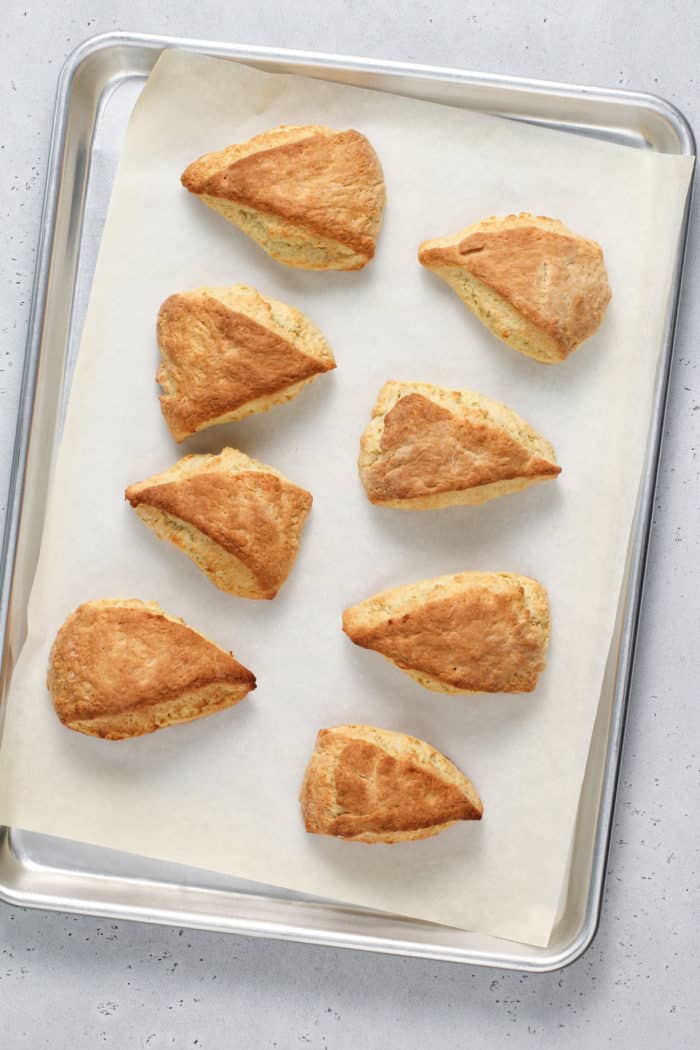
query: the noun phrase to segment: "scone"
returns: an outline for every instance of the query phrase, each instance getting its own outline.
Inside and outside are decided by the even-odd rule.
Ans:
[[[356,130],[338,131],[324,126],[306,126],[281,126],[219,151],[206,154],[188,166],[180,179],[185,187],[259,244],[271,257],[289,266],[310,270],[358,270],[373,258],[385,201],[385,188],[381,163],[367,138]]]
[[[393,843],[423,839],[435,835],[459,820],[480,820],[483,812],[482,802],[472,783],[443,755],[423,741],[404,734],[362,725],[347,725],[319,731],[315,750],[307,767],[300,796],[302,812],[307,832],[369,843]]]
[[[382,387],[372,413],[372,419],[362,437],[358,464],[362,482],[372,503],[406,510],[419,510],[480,503],[555,477],[560,473],[551,445],[511,409],[482,395],[466,390],[451,390],[425,383],[404,383],[391,381]]]
[[[544,588],[532,578],[504,573],[466,572],[417,582],[378,594],[346,610],[343,615],[343,630],[356,645],[376,651],[427,689],[448,693],[519,693],[532,691],[544,666],[550,631],[549,603]]]
[[[598,244],[574,233],[558,220],[522,213],[501,218],[492,217],[462,230],[454,235],[424,242],[419,249],[419,261],[444,279],[478,318],[499,338],[515,349],[547,364],[562,361],[601,326],[611,296],[602,250]]]
[[[50,654],[47,683],[59,720],[69,728],[84,734],[115,740],[147,734],[172,724],[190,721],[233,706],[255,688],[255,676],[226,652],[180,620],[167,614],[154,602],[103,599],[83,604],[65,620],[56,637]]]
[[[257,599],[273,599],[289,574],[296,558],[304,524],[312,505],[312,494],[291,482],[278,471],[232,448],[224,448],[219,455],[202,454],[186,456],[164,472],[128,487],[124,495],[142,520],[161,538],[181,548],[220,590],[243,597]]]
[[[241,419],[290,400],[319,375],[336,367],[333,354],[322,333],[298,310],[282,302],[263,296],[251,287],[235,285],[227,288],[203,288],[170,296],[160,307],[157,323],[157,336],[162,361],[156,377],[163,390],[160,400],[166,423],[177,441],[212,425]]]

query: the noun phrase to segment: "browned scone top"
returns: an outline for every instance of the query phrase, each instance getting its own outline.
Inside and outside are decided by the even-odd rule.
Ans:
[[[356,130],[339,131],[323,126],[281,126],[262,133],[241,144],[232,145],[220,151],[206,154],[189,165],[181,177],[182,185],[256,241],[271,257],[292,267],[314,270],[358,270],[373,258],[385,201],[385,186],[380,161],[366,137]]]
[[[348,725],[319,731],[315,749],[305,773],[300,799],[306,830],[311,833],[336,836],[344,839],[369,843],[394,843],[429,838],[460,820],[480,820],[483,812],[482,802],[472,783],[442,754],[423,741],[404,734],[362,725]]]
[[[492,217],[464,229],[453,235],[424,242],[419,249],[419,261],[443,278],[457,293],[471,311],[499,338],[517,350],[545,363],[561,362],[601,326],[611,296],[602,250],[598,244],[571,231],[559,220],[523,213],[502,218]]]
[[[532,578],[505,573],[466,572],[422,581],[380,593],[346,610],[343,615],[343,629],[355,644],[378,652],[426,688],[435,691],[450,693],[515,693],[532,691],[544,666],[550,631],[549,603],[544,588]]]
[[[372,413],[372,418],[362,437],[358,464],[361,478],[370,502],[399,509],[418,510],[479,503],[557,476],[560,472],[551,445],[507,406],[469,390],[450,390],[430,384],[390,381],[382,387]]]
[[[202,454],[186,456],[162,473],[128,487],[124,495],[145,523],[160,537],[181,548],[220,590],[246,598],[273,599],[291,571],[298,552],[303,527],[312,505],[312,494],[290,481],[276,469],[261,463],[233,448],[224,448],[219,455]]]
[[[156,602],[102,599],[83,604],[67,618],[57,634],[50,654],[47,683],[59,719],[69,728],[85,734],[116,740],[149,733],[174,723],[189,721],[235,705],[255,687],[255,676],[226,652],[180,620],[165,613]]]
[[[333,354],[322,333],[298,309],[265,296],[243,284],[225,288],[202,288],[170,296],[160,307],[157,323],[157,337],[162,360],[156,378],[163,389],[160,401],[166,423],[177,441],[215,424],[237,420],[292,399],[320,374],[336,368]]]

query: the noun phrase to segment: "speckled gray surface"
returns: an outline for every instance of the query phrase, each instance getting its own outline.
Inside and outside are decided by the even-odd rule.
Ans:
[[[697,527],[700,484],[700,306],[692,294],[700,263],[696,222],[691,244],[656,511],[647,589],[602,922],[595,944],[581,960],[559,975],[518,975],[0,907],[0,1046],[9,1050],[90,1047],[196,1047],[201,1050],[306,1046],[332,1048],[441,1046],[441,1050],[542,1046],[694,1049],[700,1039],[700,681],[697,651],[700,628],[700,534]],[[300,0],[295,4],[209,0],[177,5],[170,0],[43,0],[5,0],[0,28],[2,119],[0,126],[0,492],[4,503],[30,295],[55,80],[64,57],[87,36],[114,28],[351,53],[655,91],[676,103],[696,126],[700,115],[700,17],[695,0],[593,1],[576,6],[551,1],[423,0],[398,5],[387,0]]]

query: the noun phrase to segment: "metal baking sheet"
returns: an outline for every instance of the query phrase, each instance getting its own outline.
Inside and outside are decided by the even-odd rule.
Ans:
[[[4,700],[13,664],[25,637],[27,604],[40,543],[46,498],[115,167],[113,146],[123,138],[134,104],[161,50],[175,46],[247,63],[272,72],[294,72],[476,110],[665,153],[694,155],[693,135],[681,113],[655,96],[356,58],[114,33],[87,40],[67,61],[59,81],[2,557],[0,632],[3,641],[0,677],[0,702]],[[688,202],[677,258],[649,430],[648,447],[617,624],[590,751],[572,846],[569,876],[549,947],[540,948],[316,899],[270,887],[9,828],[0,828],[0,898],[17,904],[530,971],[554,970],[575,960],[592,942],[598,923],[642,589],[690,206]]]

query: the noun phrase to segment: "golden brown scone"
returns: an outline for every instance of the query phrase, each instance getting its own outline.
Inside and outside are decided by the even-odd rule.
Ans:
[[[157,335],[162,361],[156,377],[163,390],[160,400],[166,422],[177,442],[212,425],[241,419],[290,400],[319,375],[335,368],[334,356],[322,333],[298,310],[282,302],[263,296],[251,287],[235,285],[227,288],[203,288],[170,296],[160,307],[157,323]]]
[[[161,538],[181,548],[220,590],[246,598],[273,599],[286,579],[297,556],[302,530],[312,504],[312,494],[294,484],[273,468],[259,462],[232,448],[224,448],[219,455],[202,454],[186,456],[164,472],[128,487],[124,495],[142,520]]]
[[[419,510],[469,504],[474,505],[555,477],[560,473],[551,445],[511,409],[482,395],[466,390],[451,390],[425,383],[406,383],[390,381],[382,387],[372,413],[372,419],[362,437],[358,464],[362,482],[372,503],[400,509]]]
[[[501,218],[492,217],[462,230],[454,235],[424,242],[419,249],[419,261],[445,280],[479,319],[499,338],[515,349],[547,364],[562,361],[601,326],[611,296],[602,250],[598,244],[574,233],[558,220],[522,213]]]
[[[65,620],[56,637],[50,654],[47,682],[58,718],[69,728],[85,734],[116,740],[142,735],[176,723],[190,721],[235,705],[255,687],[255,676],[228,654],[180,619],[166,614],[156,602],[103,599],[83,604]]]
[[[356,130],[339,131],[323,126],[281,126],[220,151],[204,155],[188,166],[181,178],[183,186],[257,242],[273,258],[292,267],[313,270],[355,270],[363,267],[373,258],[385,201],[385,188],[381,164],[370,142]]]
[[[355,644],[378,652],[426,688],[437,692],[466,693],[530,692],[535,688],[539,672],[543,671],[550,630],[549,607],[546,590],[532,578],[504,573],[466,572],[417,582],[378,594],[346,610],[343,615],[343,630]]]
[[[394,843],[431,837],[460,820],[480,820],[483,812],[482,802],[472,783],[443,755],[422,740],[399,733],[362,725],[347,725],[319,731],[315,749],[305,773],[300,799],[306,830],[311,833],[328,835],[369,843]]]

